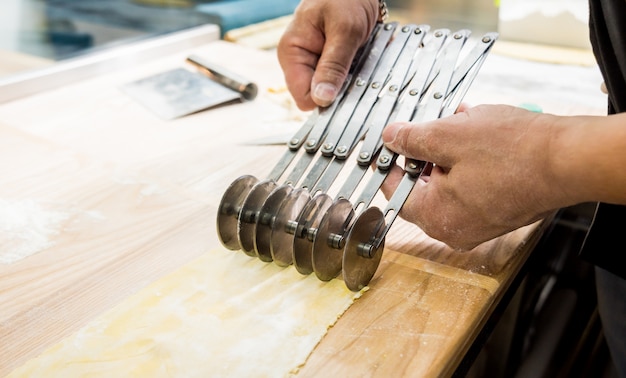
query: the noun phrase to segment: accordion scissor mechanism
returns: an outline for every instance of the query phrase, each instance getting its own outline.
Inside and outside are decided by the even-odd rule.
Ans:
[[[350,290],[357,291],[369,284],[377,269],[382,257],[386,235],[420,176],[429,172],[433,164],[399,156],[382,145],[381,133],[386,125],[396,121],[422,122],[448,116],[456,111],[497,37],[497,33],[487,33],[479,39],[471,39],[469,30],[452,31],[445,29],[430,30],[428,25],[400,25],[393,22],[378,25],[354,59],[348,76],[336,101],[328,107],[315,109],[287,144],[285,153],[265,179],[246,174],[233,181],[222,196],[217,215],[217,233],[224,246],[281,266],[293,265],[304,276],[313,273],[324,282],[340,276]],[[402,179],[384,207],[371,205],[393,165],[402,165],[404,170]]]

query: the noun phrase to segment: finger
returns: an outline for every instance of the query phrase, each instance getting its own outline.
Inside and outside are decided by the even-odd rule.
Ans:
[[[404,171],[400,166],[394,165],[390,170],[382,184],[380,189],[383,194],[387,200],[389,200],[397,188],[403,176]]]
[[[451,167],[455,160],[449,151],[453,151],[444,147],[449,144],[449,139],[452,137],[447,130],[456,122],[450,120],[455,115],[444,119],[417,124],[413,123],[402,122],[392,123],[386,126],[383,132],[382,137],[386,147],[399,154],[413,159],[431,162],[444,167]]]
[[[342,38],[333,38],[333,40],[329,40],[325,47],[322,55],[319,60],[317,68],[311,82],[311,96],[314,102],[320,106],[328,106],[335,100],[342,85],[346,79],[351,63],[354,58],[356,51],[355,47],[345,45],[346,41]]]
[[[470,108],[473,107],[469,104],[464,102],[462,102],[458,107],[455,112],[457,113],[466,111]]]
[[[411,193],[406,200],[399,214],[402,218],[419,226],[419,213],[418,209],[421,209],[420,204],[423,199],[424,188],[427,188],[426,184],[429,180],[429,177],[420,176],[415,185]],[[406,172],[406,171],[396,164],[391,169],[380,188],[386,199],[389,201],[397,189]]]
[[[332,28],[326,31],[326,42],[314,73],[311,83],[311,97],[316,104],[323,107],[331,104],[336,98],[347,76],[358,49],[365,42],[373,27],[373,24],[369,25],[366,18],[363,22],[358,22],[349,29]]]
[[[319,55],[323,48],[323,37],[315,28],[307,27],[300,23],[292,23],[280,39],[277,49],[277,56],[282,69],[287,87],[298,107],[302,110],[310,110],[317,106],[311,97],[311,83],[319,57]],[[303,41],[300,36],[307,35],[307,40]]]
[[[302,50],[296,60],[296,54],[295,52],[293,58],[290,58],[290,63],[286,64],[283,69],[286,84],[288,89],[292,96],[294,101],[299,109],[305,111],[311,110],[318,105],[313,100],[310,92],[312,79],[314,72],[314,64],[312,64],[308,61],[315,59],[307,52]]]

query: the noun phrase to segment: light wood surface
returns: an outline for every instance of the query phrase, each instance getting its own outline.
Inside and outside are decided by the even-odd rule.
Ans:
[[[230,30],[224,34],[224,40],[242,45],[263,49],[271,49],[276,47],[281,37],[289,23],[293,20],[293,15],[288,15],[250,25],[241,28]]]
[[[38,229],[47,243],[40,252],[11,264],[0,264],[0,372],[2,377],[145,286],[220,245],[215,230],[216,209],[227,185],[244,173],[264,178],[284,151],[284,145],[255,145],[250,142],[270,135],[294,132],[307,117],[290,102],[275,54],[219,41],[202,47],[70,85],[0,106],[0,199],[14,204],[37,206],[57,222]],[[382,262],[368,290],[333,326],[299,372],[298,376],[447,376],[453,372],[541,235],[545,222],[529,226],[485,244],[468,253],[457,253],[424,235],[417,227],[398,219],[389,233]],[[158,119],[120,91],[120,84],[185,64],[184,59],[192,52],[225,65],[232,71],[256,81],[260,94],[254,101],[224,106],[169,122]],[[11,242],[0,238],[0,248]]]
[[[0,76],[5,76],[52,65],[55,61],[43,58],[14,51],[4,50],[0,50]]]

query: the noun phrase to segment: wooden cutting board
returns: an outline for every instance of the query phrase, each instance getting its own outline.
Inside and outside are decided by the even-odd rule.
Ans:
[[[224,42],[217,42],[189,51],[5,104],[0,107],[0,199],[6,215],[30,213],[40,221],[29,238],[0,239],[0,245],[31,255],[0,267],[0,377],[67,337],[147,285],[193,261],[207,251],[220,247],[215,230],[216,209],[227,185],[244,173],[265,177],[284,151],[284,146],[250,144],[254,139],[298,129],[308,114],[298,111],[286,92],[280,68],[273,52],[261,51]],[[539,222],[487,243],[471,252],[460,254],[427,237],[415,226],[398,219],[388,236],[384,257],[367,293],[349,309],[328,332],[299,371],[300,376],[326,374],[366,376],[417,376],[450,375],[454,370],[530,253],[546,223]],[[259,85],[259,96],[254,101],[220,107],[173,121],[162,121],[120,91],[120,86],[137,78],[179,66],[190,53],[222,59],[232,71],[253,79]],[[13,227],[19,219],[11,218]]]

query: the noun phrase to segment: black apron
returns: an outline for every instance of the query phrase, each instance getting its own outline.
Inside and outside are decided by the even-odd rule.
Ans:
[[[589,22],[591,44],[608,92],[608,114],[626,112],[626,0],[590,0],[590,18]],[[620,276],[626,279],[626,265],[622,262],[626,254],[626,206],[602,203],[598,203],[592,225],[585,240],[580,256],[600,267]],[[626,166],[624,171],[615,174],[626,174]]]

